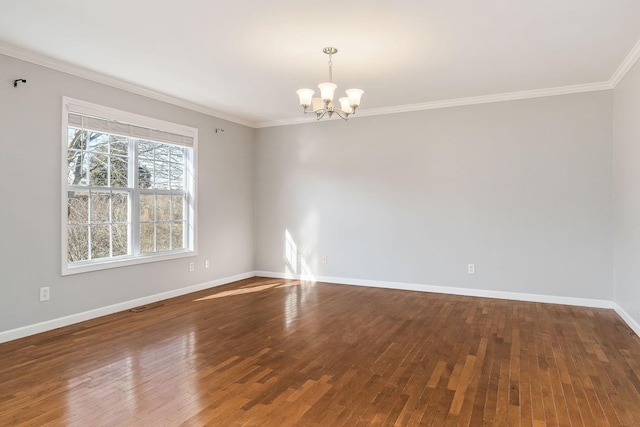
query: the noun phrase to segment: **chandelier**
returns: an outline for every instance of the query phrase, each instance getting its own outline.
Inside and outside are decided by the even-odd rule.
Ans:
[[[319,83],[320,97],[313,97],[315,90],[306,88],[297,90],[299,100],[305,114],[312,112],[316,114],[317,120],[319,120],[326,116],[330,118],[335,113],[341,118],[345,120],[352,115],[360,104],[361,97],[364,91],[360,89],[350,89],[346,90],[346,97],[342,97],[338,99],[340,106],[336,109],[333,102],[334,91],[338,86],[332,82],[332,55],[339,51],[334,47],[326,47],[322,51],[329,56],[328,67],[329,65],[329,82]]]

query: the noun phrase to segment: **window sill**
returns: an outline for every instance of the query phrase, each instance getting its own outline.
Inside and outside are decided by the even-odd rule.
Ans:
[[[164,254],[160,254],[142,255],[134,257],[126,257],[104,261],[93,261],[79,262],[72,264],[65,263],[62,267],[62,276],[84,273],[122,267],[149,263],[196,256],[198,251],[185,249],[186,250],[172,252]]]

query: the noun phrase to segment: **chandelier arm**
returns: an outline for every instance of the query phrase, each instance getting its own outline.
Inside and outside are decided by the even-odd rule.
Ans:
[[[335,109],[334,112],[342,119],[346,121],[348,119],[349,113],[342,111],[344,110],[339,109]]]

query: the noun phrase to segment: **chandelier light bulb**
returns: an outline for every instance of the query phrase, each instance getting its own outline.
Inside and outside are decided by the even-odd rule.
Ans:
[[[318,86],[321,92],[321,97],[323,101],[332,101],[334,96],[334,92],[337,87],[338,86],[334,84],[329,82],[324,82],[326,83],[320,83]]]
[[[296,93],[298,94],[300,103],[303,107],[308,107],[311,105],[311,101],[314,94],[314,90],[305,88],[303,89],[299,89]]]
[[[349,98],[345,97],[340,97],[339,100],[341,110],[345,112],[345,113],[352,114],[354,110],[353,109],[350,104]]]
[[[345,91],[347,95],[349,100],[349,105],[354,109],[360,105],[361,97],[364,92],[363,90],[359,89],[349,89]]]

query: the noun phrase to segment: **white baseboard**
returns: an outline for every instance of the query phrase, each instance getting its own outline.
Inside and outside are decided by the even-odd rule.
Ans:
[[[615,310],[629,327],[640,337],[640,324],[615,302],[609,300],[591,299],[571,297],[509,292],[464,288],[396,282],[361,280],[345,278],[321,276],[314,278],[313,282],[321,282],[350,285],[393,289],[439,293],[467,296],[514,300],[521,301],[547,303],[609,309]],[[255,271],[256,276],[260,276],[287,279],[303,279],[298,274],[295,278],[291,274],[263,271]]]
[[[396,282],[365,280],[325,276],[317,277],[312,281],[339,284],[436,293],[536,302],[614,309],[637,335],[640,336],[640,325],[617,304],[612,301],[605,300],[521,293],[464,288]],[[55,319],[6,331],[0,332],[0,343],[6,342],[88,320],[171,298],[257,276],[286,279],[302,279],[301,275],[293,275],[276,272],[264,271],[252,271],[158,294],[124,302]]]
[[[634,332],[640,337],[640,324],[635,320],[620,306],[616,303],[613,303],[613,308]]]
[[[244,273],[182,288],[145,297],[127,301],[51,320],[6,331],[0,332],[0,343],[9,341],[40,333],[77,323],[137,307],[159,301],[223,285],[248,278],[254,277],[255,273],[253,271]]]
[[[429,285],[410,283],[364,280],[335,277],[321,276],[313,278],[313,282],[322,282],[338,284],[373,287],[404,290],[439,293],[467,296],[481,297],[522,301],[547,303],[610,309],[615,310],[629,327],[640,337],[640,324],[615,302],[609,300],[591,299],[571,297],[509,292]],[[256,276],[286,279],[303,279],[298,275],[294,275],[276,272],[264,271],[255,271]]]
[[[444,286],[429,285],[410,283],[364,280],[335,277],[322,276],[313,278],[315,282],[322,282],[340,284],[372,287],[416,291],[491,298],[523,301],[548,303],[610,309],[614,308],[614,302],[606,300],[592,299],[558,296],[500,291],[484,290]],[[298,275],[293,275],[276,272],[262,271],[255,271],[256,276],[289,279],[303,279]]]

